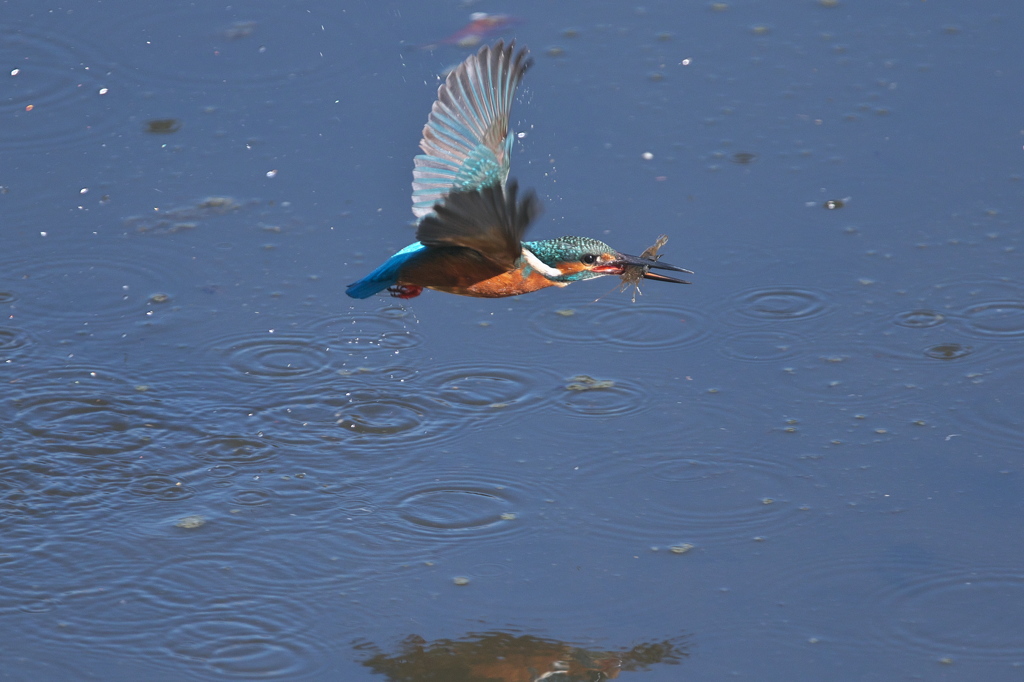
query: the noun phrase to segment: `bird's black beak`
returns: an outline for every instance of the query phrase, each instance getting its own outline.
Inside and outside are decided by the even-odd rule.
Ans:
[[[636,281],[642,278],[658,281],[677,283],[690,284],[691,282],[658,273],[650,272],[651,268],[693,274],[693,271],[657,260],[625,254],[619,254],[617,258],[605,265],[594,269],[598,271],[625,276],[632,275],[631,280]]]

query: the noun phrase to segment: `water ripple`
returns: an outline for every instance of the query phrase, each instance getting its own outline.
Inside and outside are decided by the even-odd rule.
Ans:
[[[212,350],[225,356],[229,367],[239,375],[249,378],[274,380],[303,378],[313,374],[324,373],[330,370],[332,359],[330,348],[324,345],[311,334],[264,332],[236,335],[215,340],[211,346]]]
[[[909,328],[920,329],[933,327],[946,323],[946,316],[940,313],[931,310],[917,309],[915,310],[902,312],[898,314],[893,318],[893,322],[897,325]]]
[[[806,345],[798,335],[783,331],[765,330],[733,333],[725,336],[717,346],[720,353],[729,358],[750,362],[765,362],[776,361],[794,357],[806,352]]]
[[[514,477],[492,478],[469,476],[461,471],[439,472],[423,477],[409,473],[396,483],[398,487],[392,499],[382,504],[383,524],[387,536],[418,546],[501,538],[528,530],[529,525],[521,519],[523,501],[526,497]]]
[[[316,664],[315,648],[308,633],[313,617],[308,602],[289,595],[239,592],[238,581],[229,582],[230,568],[224,567],[226,571],[214,585],[219,589],[211,590],[211,585],[197,586],[185,579],[185,584],[193,589],[181,603],[174,598],[179,593],[157,592],[145,588],[117,586],[69,593],[58,612],[61,627],[50,630],[49,638],[62,642],[64,646],[86,646],[93,650],[115,650],[121,657],[150,661],[166,653],[194,670],[196,666],[205,667],[219,676],[239,679],[270,678],[295,679],[295,675],[309,672]],[[152,633],[162,633],[162,637],[154,638]]]
[[[362,485],[352,482],[352,477],[347,474],[343,476],[336,473],[304,470],[296,473],[270,477],[262,477],[263,493],[272,505],[274,513],[281,522],[288,525],[294,524],[297,518],[307,524],[312,523],[319,525],[333,526],[342,515],[348,518],[368,516],[375,512],[379,503],[369,489]]]
[[[828,313],[831,309],[827,296],[823,293],[812,290],[795,287],[780,287],[751,289],[736,295],[728,313],[749,320],[760,322],[780,322],[811,319]]]
[[[230,498],[230,503],[234,505],[249,506],[259,506],[267,504],[272,501],[272,493],[265,490],[248,488],[250,489],[235,491]]]
[[[31,335],[27,331],[12,327],[0,327],[0,364],[4,364],[9,363],[25,354],[35,342]]]
[[[422,335],[410,327],[414,322],[407,310],[391,306],[387,306],[375,312],[359,312],[330,317],[312,325],[322,336],[325,345],[341,350],[354,352],[385,351],[397,352],[420,345],[423,341]]]
[[[217,464],[253,464],[263,462],[272,458],[278,454],[278,446],[268,439],[224,434],[204,436],[187,448],[196,456],[205,461]]]
[[[222,677],[248,680],[257,679],[295,679],[307,675],[316,669],[313,641],[292,624],[295,615],[285,612],[296,609],[294,603],[283,604],[272,610],[264,599],[237,600],[233,603],[190,615],[186,621],[167,631],[165,648],[172,656],[191,665],[201,661],[203,667]],[[280,619],[287,614],[288,621]]]
[[[461,535],[474,534],[485,534],[491,532],[503,523],[503,515],[513,514],[514,503],[507,497],[507,490],[500,486],[488,487],[462,483],[448,483],[426,487],[409,493],[398,505],[401,518],[406,522],[407,528],[415,534],[433,536],[457,533]]]
[[[892,363],[893,352],[887,349],[881,352],[854,346],[831,348],[827,353],[793,366],[784,368],[785,375],[780,384],[804,396],[812,396],[830,404],[841,406],[868,404],[875,406],[901,404],[919,399],[922,388],[910,382],[904,372],[905,368],[902,363]],[[908,351],[901,350],[897,357],[912,357],[924,360],[929,358],[925,354],[926,347],[916,346],[914,350]]]
[[[579,375],[570,379],[556,405],[574,416],[597,418],[617,417],[642,412],[649,404],[649,392],[635,382],[618,379],[614,380],[604,380],[594,379],[588,376]]]
[[[236,89],[240,88],[263,89],[298,79],[308,83],[329,78],[350,64],[351,56],[342,51],[332,51],[328,33],[324,33],[322,13],[294,13],[281,8],[255,6],[242,9],[200,3],[194,6],[170,3],[149,8],[132,6],[111,16],[107,13],[97,13],[96,26],[85,26],[97,35],[130,36],[125,40],[106,40],[101,47],[111,62],[123,66],[116,72],[136,80],[147,89],[154,90],[190,85]],[[298,33],[310,36],[309,40],[296,41],[292,38]]]
[[[131,572],[129,559],[134,553],[122,538],[113,538],[94,528],[96,517],[91,517],[90,530],[78,533],[73,537],[59,537],[40,543],[36,535],[34,546],[26,547],[19,543],[9,546],[3,563],[5,579],[0,586],[0,612],[55,607],[59,616],[75,619],[81,605],[87,603],[97,606],[104,604],[121,612],[118,627],[126,638],[137,638],[139,633],[134,627],[134,599],[118,603],[110,598],[111,592],[122,589],[117,585]],[[94,615],[97,630],[103,620],[102,609]],[[89,618],[93,618],[92,606],[88,608]],[[62,628],[62,633],[74,635]],[[161,610],[161,618],[168,612]],[[51,514],[51,520],[59,517]]]
[[[1019,662],[1024,656],[1024,574],[1017,568],[972,566],[952,568],[911,545],[882,551],[867,549],[861,555],[841,551],[824,553],[778,590],[788,615],[777,632],[791,644],[812,641],[852,651],[865,651],[874,646],[891,647],[904,654],[909,648],[933,659]]]
[[[137,496],[165,502],[187,500],[196,493],[191,487],[184,485],[179,477],[160,474],[147,474],[139,477],[130,484],[128,489],[130,494]]]
[[[40,147],[66,147],[75,142],[97,137],[99,133],[112,127],[116,120],[110,111],[119,99],[118,94],[105,92],[111,84],[106,79],[107,69],[85,45],[70,41],[66,32],[51,34],[38,33],[35,29],[7,24],[0,28],[0,60],[4,65],[5,92],[0,101],[0,114],[6,123],[0,128],[0,149],[16,149]]]
[[[406,449],[433,446],[459,438],[462,418],[446,405],[402,384],[385,388],[352,386],[352,381],[343,381],[340,386],[321,385],[282,397],[268,396],[265,403],[253,413],[253,421],[260,437],[266,437],[278,443],[306,446],[329,444],[344,445],[349,455],[363,455],[386,452],[399,458]]]
[[[23,278],[25,283],[19,303],[21,313],[55,320],[79,322],[94,325],[99,321],[147,320],[149,297],[167,283],[168,276],[164,269],[166,258],[148,257],[136,251],[133,258],[114,257],[109,253],[81,253],[57,256],[50,252],[29,253],[21,250],[16,260],[1,266]]]
[[[923,350],[923,354],[926,358],[941,360],[958,360],[972,354],[973,350],[970,346],[965,346],[958,343],[940,343],[929,346]]]
[[[1024,412],[1020,404],[1020,393],[1024,380],[1024,366],[1020,357],[1013,357],[1013,364],[994,368],[990,375],[974,375],[970,383],[963,388],[957,398],[954,410],[972,436],[1007,447],[1016,452],[1024,440]]]
[[[210,594],[213,588],[224,590],[230,585],[237,589],[273,596],[287,597],[293,593],[297,585],[302,585],[304,589],[326,588],[339,582],[339,573],[343,565],[332,561],[322,554],[326,545],[318,546],[313,537],[303,537],[303,541],[314,543],[301,548],[294,539],[306,535],[297,530],[289,534],[292,539],[281,544],[280,539],[267,541],[278,546],[274,549],[261,542],[248,541],[241,544],[244,560],[230,548],[218,549],[194,548],[189,552],[168,557],[161,556],[160,563],[136,579],[152,600],[174,607],[189,607],[194,604],[196,595]],[[237,544],[225,537],[220,543]]]
[[[961,312],[960,321],[967,332],[980,336],[994,338],[1015,338],[1024,337],[1024,300],[1004,301],[997,300],[976,304],[968,307]]]
[[[974,568],[924,574],[890,588],[881,598],[894,618],[895,640],[936,659],[947,657],[989,661],[996,659],[1018,662],[1024,661],[1024,573],[1019,570]]]
[[[62,451],[57,453],[37,452],[29,448],[21,448],[16,451],[16,457],[7,463],[0,457],[0,509],[8,519],[23,517],[28,520],[51,514],[58,514],[65,520],[87,517],[112,508],[123,502],[126,487],[133,479],[133,463],[122,458],[98,457]]]
[[[543,310],[530,321],[531,330],[546,340],[553,339],[566,342],[607,344],[632,349],[664,349],[684,347],[702,342],[709,335],[709,324],[701,313],[687,308],[658,304],[639,303],[622,307],[621,302],[602,302],[573,309]]]
[[[416,381],[425,384],[432,397],[456,409],[465,410],[477,418],[488,410],[500,410],[503,415],[510,409],[522,410],[541,407],[549,401],[552,387],[557,385],[558,379],[556,374],[535,366],[519,366],[503,362],[501,366],[472,364],[448,366],[442,369],[428,371],[418,375]]]
[[[597,521],[598,531],[624,543],[641,542],[663,546],[684,542],[699,543],[748,542],[759,536],[771,535],[793,525],[812,522],[820,517],[805,506],[817,496],[812,473],[796,457],[776,460],[722,451],[705,451],[696,454],[659,453],[635,453],[628,461],[611,457],[593,473],[583,466],[581,477],[575,484],[577,494],[593,489],[592,494],[602,497],[601,516]]]
[[[875,548],[862,547],[859,553],[842,550],[813,554],[797,574],[775,576],[780,585],[769,588],[787,608],[782,623],[771,632],[783,641],[786,647],[804,650],[809,641],[848,651],[867,651],[881,642],[887,644],[893,640],[896,630],[895,614],[884,605],[883,595],[894,588],[898,590],[915,582],[922,575],[934,569],[932,560],[915,547],[896,547],[880,551]]]
[[[1019,302],[1024,300],[1024,287],[1008,279],[958,280],[939,283],[925,289],[915,296],[922,309],[936,311],[942,314],[951,313],[958,314],[965,310],[978,306],[983,306],[991,302]]]
[[[108,371],[74,367],[66,367],[40,371],[29,377],[11,383],[8,396],[9,404],[15,411],[11,424],[30,437],[78,453],[93,455],[108,455],[142,448],[170,430],[188,430],[188,424],[177,423],[168,406]]]

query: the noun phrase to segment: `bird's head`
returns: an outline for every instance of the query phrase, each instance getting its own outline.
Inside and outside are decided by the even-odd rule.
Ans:
[[[563,282],[573,282],[608,275],[622,276],[631,268],[643,268],[642,278],[677,283],[690,283],[686,281],[665,275],[649,272],[652,268],[693,274],[689,270],[653,259],[620,253],[605,243],[595,239],[585,237],[568,236],[555,239],[523,243],[544,265],[558,272],[545,273],[551,279]]]

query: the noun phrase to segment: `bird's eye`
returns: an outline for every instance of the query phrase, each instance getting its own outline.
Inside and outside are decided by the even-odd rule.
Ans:
[[[580,259],[582,263],[589,265],[594,264],[598,257],[594,254],[585,254]]]

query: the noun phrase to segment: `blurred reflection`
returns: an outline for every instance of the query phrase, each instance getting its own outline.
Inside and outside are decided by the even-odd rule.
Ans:
[[[395,682],[538,682],[542,680],[557,682],[596,682],[618,678],[620,671],[643,671],[655,664],[676,664],[689,655],[685,637],[650,643],[641,643],[626,651],[594,651],[578,648],[562,642],[526,635],[517,636],[501,632],[468,635],[460,640],[440,640],[430,643],[415,634],[406,638],[394,654],[382,653],[376,645],[365,643],[356,648],[379,652],[363,661],[363,665]]]

